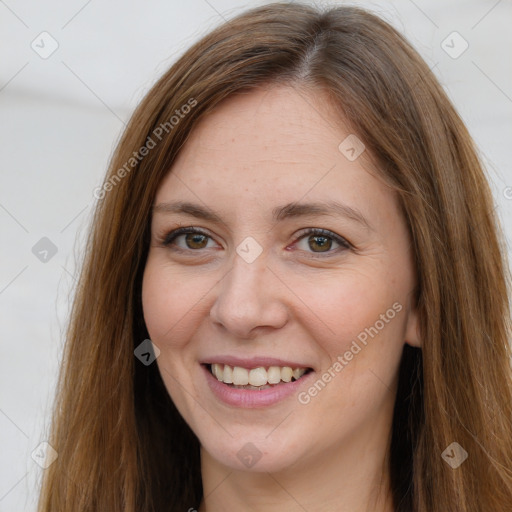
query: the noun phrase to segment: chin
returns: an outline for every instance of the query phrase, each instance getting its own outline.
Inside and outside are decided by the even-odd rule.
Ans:
[[[298,440],[292,443],[290,437],[287,444],[284,439],[278,438],[272,440],[264,438],[268,435],[268,429],[264,435],[254,433],[254,429],[247,429],[247,434],[231,438],[226,435],[227,439],[219,444],[218,440],[211,439],[201,443],[202,449],[206,451],[207,455],[222,465],[236,471],[246,471],[256,473],[268,472],[273,473],[280,472],[294,467],[299,463],[300,455],[292,446],[304,446],[304,441]]]

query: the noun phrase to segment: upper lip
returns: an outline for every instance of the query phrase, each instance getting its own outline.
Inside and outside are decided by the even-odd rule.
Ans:
[[[293,361],[270,357],[262,356],[247,358],[241,358],[229,355],[219,355],[208,358],[201,361],[201,364],[226,364],[233,367],[235,366],[250,369],[261,367],[267,368],[271,366],[298,368],[312,368],[308,364],[304,364],[300,362]]]

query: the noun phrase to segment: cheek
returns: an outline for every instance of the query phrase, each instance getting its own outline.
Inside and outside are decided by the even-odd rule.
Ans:
[[[197,313],[197,306],[205,292],[199,288],[197,280],[188,281],[173,273],[166,265],[149,257],[143,276],[142,289],[142,300],[144,319],[150,338],[160,346],[166,345],[171,346],[181,344],[188,325],[194,321],[194,317]]]
[[[315,340],[327,355],[322,364],[316,383],[300,397],[303,402],[311,400],[316,411],[331,410],[336,418],[352,414],[355,422],[361,420],[372,410],[379,409],[393,387],[403,347],[405,319],[406,315],[399,289],[391,289],[385,280],[368,274],[364,279],[354,273],[324,288],[324,293],[319,293],[317,288],[312,288],[309,297],[320,320],[311,315],[311,322],[307,328],[312,334],[321,332],[314,329],[314,323],[321,331],[322,335],[318,335]],[[316,395],[323,397],[317,400]]]
[[[318,334],[322,333],[324,348],[332,358],[348,350],[353,340],[373,339],[376,328],[380,338],[400,340],[400,332],[402,328],[401,317],[393,307],[394,302],[401,302],[401,291],[394,287],[390,287],[388,280],[378,276],[383,276],[382,272],[368,272],[364,274],[355,271],[335,276],[327,276],[315,280],[313,287],[311,281],[303,282],[303,301],[309,310],[303,318],[309,318],[311,330],[316,323],[315,330]]]

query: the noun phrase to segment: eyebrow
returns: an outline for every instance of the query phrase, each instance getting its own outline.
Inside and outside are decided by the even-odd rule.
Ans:
[[[341,216],[358,223],[369,230],[373,230],[370,224],[360,211],[342,203],[335,201],[328,201],[326,202],[300,203],[296,202],[289,203],[285,205],[276,207],[272,211],[272,216],[274,221],[280,221],[291,218],[295,218],[311,216]],[[152,211],[160,213],[179,213],[184,214],[208,221],[223,224],[222,218],[209,208],[189,202],[183,201],[177,201],[175,202],[164,202],[153,206]]]

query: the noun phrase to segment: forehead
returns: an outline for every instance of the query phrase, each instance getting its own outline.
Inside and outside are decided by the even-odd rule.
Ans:
[[[274,86],[251,91],[230,97],[195,127],[157,193],[156,202],[179,198],[199,201],[207,205],[225,209],[229,206],[241,205],[253,211],[256,206],[270,210],[277,205],[303,200],[341,201],[362,211],[365,216],[372,216],[371,210],[382,209],[385,216],[390,213],[390,204],[395,202],[394,196],[372,169],[365,151],[356,159],[348,158],[344,151],[348,143],[354,145],[354,135],[334,114],[325,96],[319,91],[307,91],[286,86]],[[356,146],[357,153],[362,149]]]
[[[271,86],[237,94],[227,99],[206,118],[201,121],[191,134],[191,145],[221,160],[230,160],[230,151],[237,151],[237,158],[243,156],[243,162],[257,161],[264,165],[297,164],[304,160],[307,154],[312,158],[319,158],[322,162],[331,157],[338,158],[340,137],[350,135],[343,123],[330,112],[326,96],[320,91],[314,92],[282,85]]]

